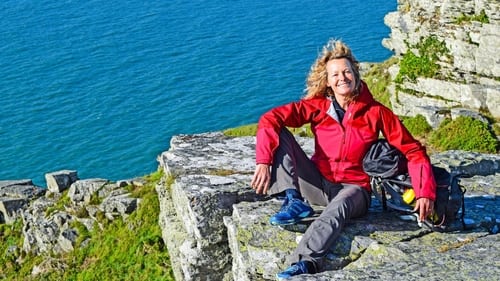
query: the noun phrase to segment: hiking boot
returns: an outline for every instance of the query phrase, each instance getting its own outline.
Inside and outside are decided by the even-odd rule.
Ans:
[[[284,271],[277,274],[276,275],[276,276],[279,281],[284,280],[296,275],[305,274],[309,272],[305,261],[299,261],[299,262],[291,266]]]
[[[314,210],[305,202],[300,198],[300,196],[296,190],[291,189],[286,191],[286,196],[280,211],[270,218],[270,224],[275,225],[287,225],[294,224],[314,214]]]

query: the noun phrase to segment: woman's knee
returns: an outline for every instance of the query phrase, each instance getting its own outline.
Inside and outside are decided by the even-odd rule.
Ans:
[[[352,218],[364,215],[368,210],[370,202],[368,192],[361,188],[362,187],[353,186],[351,187],[345,187],[331,202],[331,208],[333,213],[338,213],[344,215],[346,219]]]

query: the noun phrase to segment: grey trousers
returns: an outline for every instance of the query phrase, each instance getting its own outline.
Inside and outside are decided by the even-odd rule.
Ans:
[[[346,221],[353,218],[365,215],[368,210],[371,201],[369,193],[361,187],[353,184],[333,183],[325,179],[297,142],[294,137],[286,128],[280,133],[279,146],[275,153],[271,172],[272,178],[269,193],[271,195],[280,193],[287,189],[294,188],[299,191],[303,198],[311,204],[326,207],[319,217],[308,227],[295,251],[289,258],[289,262],[293,264],[303,260],[312,262],[318,272],[322,261],[339,236]]]

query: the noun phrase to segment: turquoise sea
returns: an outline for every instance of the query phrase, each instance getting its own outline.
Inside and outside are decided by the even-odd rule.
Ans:
[[[303,95],[304,83],[309,68],[323,45],[331,38],[341,39],[351,46],[359,61],[378,62],[387,59],[392,53],[381,45],[382,39],[388,37],[390,30],[383,22],[384,15],[396,9],[396,0],[353,1],[299,0],[268,1],[264,0],[245,1],[241,0],[95,1],[4,0],[0,2],[0,180],[15,179],[32,179],[38,185],[45,186],[44,174],[62,169],[77,169],[80,178],[106,178],[112,180],[126,179],[150,173],[157,168],[156,156],[169,148],[169,142],[172,135],[208,132],[256,122],[260,114],[274,106],[298,99]]]

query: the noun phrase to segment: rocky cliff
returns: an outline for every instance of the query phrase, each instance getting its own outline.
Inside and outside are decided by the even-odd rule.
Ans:
[[[287,266],[286,257],[296,246],[308,222],[285,229],[268,225],[269,217],[279,210],[281,203],[273,199],[256,195],[249,186],[254,167],[255,137],[230,138],[218,132],[198,135],[183,135],[174,137],[171,142],[171,148],[158,158],[160,165],[168,176],[168,180],[157,186],[161,209],[159,221],[171,258],[176,280],[274,280],[274,274]],[[467,173],[476,176],[460,181],[467,190],[465,215],[468,229],[462,229],[456,225],[454,231],[446,233],[433,232],[399,213],[382,210],[379,202],[373,199],[369,216],[351,221],[328,257],[324,271],[315,275],[302,276],[291,280],[365,280],[369,279],[388,280],[490,280],[500,274],[500,237],[497,233],[500,225],[499,199],[500,191],[500,155],[477,154],[460,151],[450,151],[432,156],[432,162],[454,173]],[[307,153],[312,153],[313,139],[297,138]],[[321,208],[315,207],[316,212],[321,212]]]
[[[85,247],[89,241],[85,234],[97,227],[103,230],[103,224],[118,218],[125,218],[137,209],[140,199],[132,196],[125,186],[142,185],[142,179],[114,182],[104,179],[79,179],[76,171],[70,169],[46,174],[47,188],[34,185],[31,180],[12,180],[0,181],[0,224],[9,224],[22,222],[22,236],[23,242],[21,247],[14,243],[3,254],[13,260],[19,265],[23,263],[23,258],[27,256],[42,256],[47,257],[44,261],[32,268],[31,275],[34,279],[41,273],[63,270],[67,266],[62,259],[50,258],[74,251],[75,247]],[[11,237],[10,243],[18,237]],[[0,279],[4,277],[0,270]]]
[[[274,274],[286,266],[286,257],[292,251],[311,220],[292,227],[282,228],[270,226],[268,220],[280,207],[281,203],[273,199],[256,195],[249,186],[254,167],[255,137],[231,138],[218,132],[196,135],[182,135],[173,137],[170,149],[159,156],[159,165],[165,172],[165,176],[156,187],[160,210],[158,221],[162,231],[162,237],[167,246],[176,280],[274,280]],[[468,228],[462,229],[456,224],[450,233],[438,233],[419,227],[413,218],[395,212],[383,211],[378,201],[373,200],[370,212],[366,217],[349,222],[338,243],[331,251],[321,273],[304,277],[299,280],[356,280],[377,278],[381,280],[414,280],[422,278],[429,280],[443,280],[443,272],[449,280],[487,280],[499,274],[499,237],[500,215],[499,211],[500,155],[480,154],[461,151],[448,151],[432,156],[432,162],[454,173],[477,175],[460,181],[467,190],[465,215]],[[142,186],[142,179],[114,182],[103,179],[78,179],[76,171],[61,171],[46,174],[47,188],[37,187],[29,180],[0,181],[0,223],[22,223],[22,245],[14,244],[5,249],[4,254],[20,265],[27,255],[45,257],[29,269],[32,280],[54,271],[64,272],[68,266],[64,259],[56,258],[91,243],[85,233],[119,218],[126,218],[142,203],[141,199],[130,196],[130,186]],[[297,138],[307,153],[312,153],[313,140],[309,138]],[[321,207],[314,206],[317,213],[321,212]]]
[[[412,116],[422,114],[433,127],[437,127],[444,118],[467,114],[481,119],[481,114],[487,111],[490,117],[500,118],[500,2],[495,0],[446,0],[442,1],[422,0],[398,0],[398,10],[385,15],[385,24],[391,28],[390,37],[383,40],[383,45],[394,52],[396,57],[406,57],[406,62],[420,64],[409,68],[415,68],[435,66],[434,71],[425,75],[417,71],[416,75],[393,84],[391,88],[393,108],[397,115]],[[409,70],[398,64],[390,70],[394,79]],[[445,43],[440,45],[430,43]]]
[[[171,148],[158,158],[160,167],[165,170],[167,176],[157,187],[161,210],[159,221],[171,258],[176,280],[274,280],[274,274],[286,266],[286,256],[293,250],[309,222],[285,229],[270,226],[267,219],[280,208],[280,202],[256,195],[248,186],[254,167],[255,138],[251,137],[230,138],[218,133],[176,136],[172,139]],[[445,118],[466,114],[487,122],[500,119],[500,3],[495,0],[456,1],[398,0],[398,10],[387,15],[384,22],[391,28],[391,35],[382,42],[403,63],[392,66],[389,70],[395,82],[390,87],[393,109],[398,115],[413,116],[421,113],[434,128]],[[467,189],[466,208],[467,228],[439,234],[422,227],[398,213],[383,211],[379,203],[373,200],[369,216],[350,222],[328,257],[322,273],[293,280],[363,280],[368,279],[391,280],[493,280],[500,275],[499,236],[500,215],[499,210],[500,156],[457,151],[448,151],[431,156],[433,163],[453,173],[464,173],[475,175],[460,182]],[[28,253],[48,256],[72,251],[78,240],[82,240],[80,230],[101,227],[100,222],[128,216],[140,204],[140,199],[131,197],[125,185],[141,185],[140,179],[113,183],[103,179],[78,179],[75,171],[60,171],[47,174],[47,189],[35,185],[29,180],[0,181],[0,223],[10,224],[22,218],[24,245],[10,247],[5,254],[17,257]],[[413,62],[425,62],[434,67],[432,74],[410,73],[404,68]],[[33,277],[45,271],[64,269],[64,264],[48,260],[32,269]],[[299,138],[306,152],[311,153],[312,139]],[[68,200],[63,207],[56,205],[63,193]],[[86,246],[84,240],[78,242],[78,246]]]

